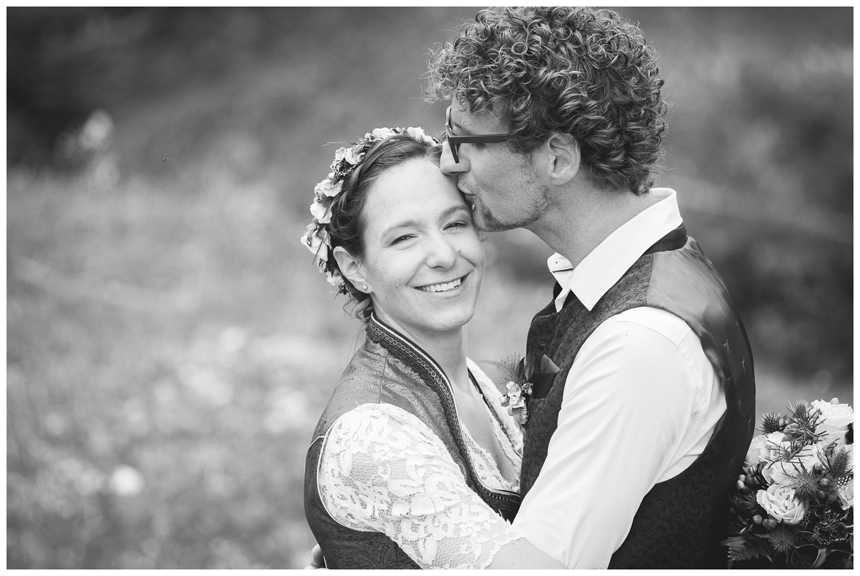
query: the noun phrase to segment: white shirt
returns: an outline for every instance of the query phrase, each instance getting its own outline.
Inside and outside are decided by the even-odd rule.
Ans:
[[[657,308],[641,307],[628,310],[606,320],[584,341],[567,376],[557,427],[549,443],[547,456],[538,478],[524,500],[513,524],[534,546],[571,568],[606,568],[614,551],[624,542],[642,499],[656,483],[668,480],[686,469],[703,451],[726,408],[725,395],[697,336],[681,318]],[[614,231],[573,269],[569,261],[558,253],[550,257],[547,264],[562,288],[555,302],[558,311],[571,290],[589,311],[651,245],[682,224],[674,190],[652,189],[660,200]]]

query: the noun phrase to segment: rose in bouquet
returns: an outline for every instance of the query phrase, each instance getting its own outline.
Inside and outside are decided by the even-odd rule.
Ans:
[[[769,413],[764,415],[761,429],[763,433],[753,438],[745,460],[743,471],[730,498],[732,510],[729,538],[722,543],[728,546],[729,565],[804,568],[835,567],[853,567],[853,411],[850,406],[833,401],[800,402],[790,407],[787,415]]]

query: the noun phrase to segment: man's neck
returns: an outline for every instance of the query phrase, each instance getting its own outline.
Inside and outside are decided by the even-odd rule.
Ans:
[[[635,216],[660,200],[652,194],[636,195],[628,191],[599,189],[589,182],[577,181],[566,189],[557,189],[551,199],[551,205],[544,218],[527,227],[555,251],[569,260],[574,268],[595,248],[612,233]]]

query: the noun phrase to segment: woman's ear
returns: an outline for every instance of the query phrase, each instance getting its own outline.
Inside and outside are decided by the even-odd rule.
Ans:
[[[547,156],[547,176],[553,184],[558,185],[566,184],[576,175],[580,167],[581,157],[580,148],[575,138],[569,134],[553,133],[548,138],[543,148]]]
[[[369,294],[372,290],[368,284],[361,270],[361,261],[352,255],[342,246],[338,246],[333,249],[333,255],[343,276],[349,280],[355,288]]]

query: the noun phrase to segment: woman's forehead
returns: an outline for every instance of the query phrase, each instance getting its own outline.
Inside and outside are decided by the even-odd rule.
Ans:
[[[431,220],[466,204],[453,181],[441,173],[435,163],[428,159],[413,160],[388,170],[379,176],[369,189],[364,214],[368,227],[379,228],[400,220]]]

